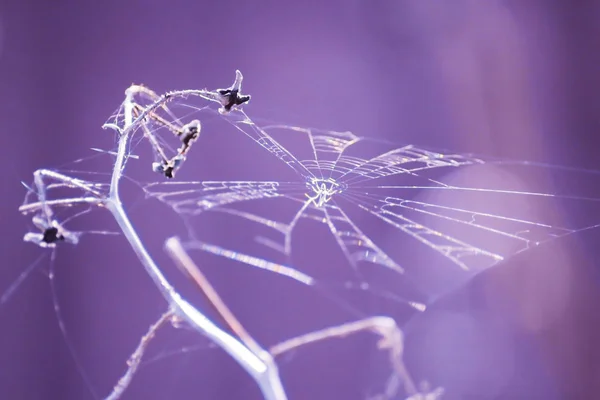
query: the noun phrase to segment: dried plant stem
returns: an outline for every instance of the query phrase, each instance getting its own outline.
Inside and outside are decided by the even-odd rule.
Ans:
[[[148,252],[131,223],[121,203],[119,195],[119,184],[126,159],[126,153],[133,128],[137,122],[146,117],[150,112],[163,105],[173,96],[196,95],[212,100],[210,92],[193,90],[167,93],[161,96],[134,119],[134,91],[128,90],[123,104],[125,119],[124,127],[114,127],[120,135],[117,153],[112,175],[109,195],[105,203],[107,208],[112,214],[148,274],[169,304],[175,315],[185,321],[194,329],[203,334],[228,353],[245,368],[258,384],[266,400],[286,400],[287,398],[279,377],[278,370],[269,353],[264,350],[258,353],[253,352],[242,343],[228,333],[217,326],[196,308],[182,298],[169,283]],[[177,239],[172,238],[167,241],[166,247],[173,259],[189,259]]]
[[[352,334],[367,331],[374,332],[382,337],[378,344],[379,348],[388,350],[390,354],[390,361],[396,373],[403,380],[406,392],[410,395],[417,393],[417,389],[402,360],[403,350],[403,337],[402,333],[392,318],[379,316],[351,322],[298,336],[280,343],[270,348],[269,351],[273,356],[277,356],[289,351],[308,344],[312,344],[321,341],[336,338],[342,338]]]
[[[174,311],[170,310],[161,315],[161,316],[155,323],[151,325],[148,331],[141,339],[136,349],[132,354],[127,362],[128,368],[124,375],[120,378],[118,382],[114,387],[110,395],[106,397],[106,400],[116,400],[120,398],[128,387],[138,369],[144,354],[150,343],[155,336],[156,332],[163,326],[167,324],[175,316]]]

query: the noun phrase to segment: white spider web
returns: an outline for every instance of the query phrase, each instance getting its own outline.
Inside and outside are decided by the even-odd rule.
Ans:
[[[240,107],[224,111],[225,102],[219,91],[177,91],[161,97],[142,87],[134,86],[134,102],[126,103],[107,121],[107,126],[131,134],[121,169],[116,175],[131,183],[122,197],[138,192],[167,206],[187,227],[180,246],[203,265],[220,263],[225,269],[233,262],[313,288],[346,309],[356,319],[391,313],[400,324],[414,312],[424,311],[435,298],[464,282],[476,273],[520,251],[548,240],[595,225],[588,213],[582,221],[562,217],[561,209],[597,209],[598,197],[578,187],[576,192],[565,183],[583,175],[595,177],[596,172],[427,149],[412,145],[400,146],[350,133],[255,122]],[[48,241],[49,227],[66,242],[77,244],[82,233],[112,233],[107,230],[74,229],[69,225],[96,208],[107,206],[115,175],[67,170],[43,170],[30,187],[21,211],[34,216],[34,223],[41,231],[27,234],[25,240],[53,248],[59,241]],[[404,393],[399,382],[408,379],[398,372],[362,396],[385,399],[419,397],[414,384],[404,382]],[[287,332],[275,338],[263,334],[265,341],[278,341],[316,329]],[[183,139],[193,126],[199,131],[187,146]],[[239,315],[247,326],[254,317]],[[141,202],[124,202],[127,210]],[[113,157],[119,150],[102,151]],[[12,285],[2,299],[15,292]],[[149,147],[154,161],[146,156]],[[403,309],[397,315],[392,309]],[[332,321],[334,326],[345,321]],[[128,127],[127,119],[135,121]]]
[[[558,202],[568,202],[570,207],[597,203],[597,198],[538,191],[514,178],[551,170],[553,174],[573,174],[569,170],[548,166],[483,158],[474,155],[435,151],[412,145],[402,146],[345,132],[339,132],[272,124],[258,125],[242,109],[221,117],[214,108],[202,107],[187,99],[179,104],[170,104],[170,109],[181,108],[186,119],[172,121],[180,126],[194,118],[204,122],[199,141],[211,142],[205,148],[191,150],[201,159],[210,159],[209,152],[223,155],[224,163],[211,158],[211,166],[200,162],[182,168],[182,175],[209,178],[225,171],[240,174],[236,179],[162,180],[141,185],[145,195],[163,202],[184,219],[188,232],[187,248],[204,251],[284,275],[310,285],[340,269],[347,273],[346,287],[369,289],[370,279],[382,283],[391,275],[399,276],[401,286],[385,291],[421,310],[436,296],[476,273],[511,255],[547,240],[585,228],[589,221],[579,225],[561,220],[556,214]],[[296,262],[306,250],[295,252],[295,245],[308,239],[300,233],[319,228],[319,240],[333,239],[343,260],[334,266],[319,266],[319,256]],[[217,225],[229,220],[249,228],[218,241],[201,232],[204,218],[214,220]],[[460,179],[468,181],[470,176],[496,179],[473,186],[452,182],[452,173],[467,171]],[[161,124],[149,120],[145,127],[154,138],[166,138],[170,135]],[[238,241],[247,251],[231,245],[234,236],[240,236]],[[504,177],[496,169],[511,171]],[[429,265],[419,261],[419,256],[424,256]]]

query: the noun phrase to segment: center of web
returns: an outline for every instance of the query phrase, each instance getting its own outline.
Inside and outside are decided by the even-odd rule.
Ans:
[[[345,185],[337,182],[332,178],[312,178],[306,183],[310,193],[306,193],[306,197],[315,204],[319,208],[323,207],[332,199],[334,195],[341,193],[344,189]]]

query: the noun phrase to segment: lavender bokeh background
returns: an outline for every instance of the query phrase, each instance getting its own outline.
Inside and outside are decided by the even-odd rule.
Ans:
[[[599,125],[600,1],[490,1],[462,0],[445,4],[421,1],[236,2],[82,1],[22,1],[0,3],[0,85],[4,100],[0,112],[4,165],[2,221],[5,228],[0,273],[0,291],[39,255],[39,250],[20,241],[28,222],[16,212],[25,191],[18,181],[29,181],[35,168],[58,165],[88,154],[90,147],[110,147],[113,137],[99,128],[122,99],[123,90],[132,83],[144,83],[159,92],[179,88],[218,87],[229,84],[236,67],[245,74],[244,90],[254,95],[249,114],[297,125],[343,130],[402,142],[600,169],[597,153]],[[477,279],[471,286],[438,305],[445,316],[419,319],[410,325],[408,353],[417,372],[437,384],[452,381],[458,390],[486,383],[490,397],[479,387],[459,398],[591,398],[600,383],[598,333],[600,321],[592,305],[600,301],[593,263],[597,236],[592,230],[560,245],[539,249]],[[72,342],[98,390],[104,395],[122,372],[125,361],[140,335],[164,308],[122,238],[90,238],[79,247],[58,252],[57,291]],[[0,394],[7,399],[90,398],[58,330],[47,279],[35,273],[0,311]],[[198,397],[201,387],[209,398],[255,398],[258,394],[252,382],[225,356],[211,350],[149,365],[134,382],[128,398]],[[362,398],[369,366],[355,363],[368,358],[373,342],[361,337],[349,344],[360,355],[349,355],[348,347],[320,347],[308,356],[299,355],[288,378],[292,398],[332,398]],[[557,291],[555,280],[568,276],[569,298],[549,325],[531,325],[529,316],[546,307]],[[492,285],[500,306],[485,308],[482,301],[463,301],[481,286]],[[483,342],[472,321],[483,319],[491,331],[503,326],[502,340]],[[309,383],[312,375],[328,376],[309,388],[294,376],[304,372]],[[444,340],[425,341],[431,331],[448,332]],[[499,371],[497,377],[480,380],[481,370]],[[323,367],[307,367],[313,355]],[[161,229],[148,223],[141,230]]]

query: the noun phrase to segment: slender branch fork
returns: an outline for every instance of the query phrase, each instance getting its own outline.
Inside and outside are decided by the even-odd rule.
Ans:
[[[109,195],[105,205],[111,212],[145,269],[169,304],[175,315],[185,321],[194,329],[206,336],[230,354],[257,382],[266,400],[283,400],[287,398],[283,389],[276,367],[269,354],[265,351],[255,354],[246,347],[237,339],[216,325],[196,308],[182,298],[174,289],[166,279],[144,246],[128,218],[122,206],[119,195],[119,183],[126,158],[126,152],[130,137],[137,122],[141,121],[153,111],[165,104],[170,98],[191,95],[198,95],[210,100],[214,99],[210,92],[192,90],[168,93],[162,96],[138,115],[134,122],[134,90],[129,89],[126,93],[126,98],[123,105],[125,121],[124,125],[120,130],[120,135],[116,159],[113,170]],[[168,241],[167,246],[172,256],[181,263],[186,262],[181,260],[183,253],[178,249],[173,241]]]
[[[37,170],[34,176],[39,201],[23,205],[19,210],[24,213],[40,211],[50,220],[52,214],[51,206],[67,206],[80,203],[102,206],[109,210],[143,266],[169,305],[168,310],[150,328],[129,360],[127,370],[106,399],[115,400],[123,395],[139,366],[145,350],[158,329],[170,322],[183,321],[226,351],[232,357],[253,377],[260,389],[265,400],[286,400],[287,396],[282,385],[274,357],[301,346],[323,340],[342,337],[362,331],[370,331],[380,336],[379,347],[389,351],[391,363],[397,375],[403,382],[407,395],[411,396],[419,393],[402,362],[403,336],[393,319],[386,317],[374,317],[329,328],[297,337],[274,346],[268,351],[261,347],[243,327],[231,312],[187,253],[178,238],[171,238],[166,241],[164,248],[177,265],[192,278],[235,336],[219,327],[195,307],[181,297],[164,276],[143,244],[131,223],[121,203],[119,192],[119,185],[127,158],[127,151],[131,137],[137,126],[151,116],[153,112],[175,98],[197,96],[206,100],[224,104],[219,92],[203,90],[186,90],[169,92],[155,99],[153,103],[142,110],[135,101],[135,95],[147,89],[134,85],[127,90],[123,105],[124,121],[122,126],[115,124],[107,124],[103,127],[113,129],[119,134],[118,148],[107,194],[93,184],[49,170]],[[73,187],[83,190],[88,196],[68,199],[47,200],[44,179],[51,179],[69,187]],[[241,75],[238,70],[235,85],[241,83]]]

